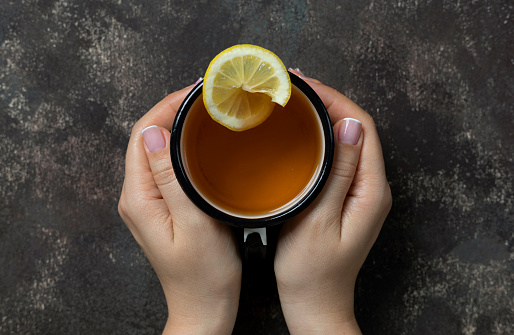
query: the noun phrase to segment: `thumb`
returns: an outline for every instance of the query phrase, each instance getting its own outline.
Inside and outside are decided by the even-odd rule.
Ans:
[[[362,128],[362,123],[358,120],[351,118],[346,118],[337,122],[334,126],[335,144],[334,159],[329,180],[326,187],[325,196],[331,200],[326,202],[333,206],[333,210],[338,209],[337,213],[341,212],[343,204],[349,189],[352,184],[358,164],[363,141]]]
[[[166,129],[154,125],[145,128],[142,132],[145,145],[145,149],[150,167],[152,172],[154,181],[159,190],[162,197],[167,204],[168,210],[178,205],[175,203],[180,200],[180,188],[177,182],[172,166],[169,147],[170,143],[170,132]]]

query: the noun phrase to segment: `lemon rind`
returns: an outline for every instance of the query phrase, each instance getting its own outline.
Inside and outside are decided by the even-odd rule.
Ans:
[[[260,118],[252,116],[243,120],[228,115],[219,111],[217,107],[223,102],[215,103],[212,98],[216,75],[210,75],[213,73],[222,73],[221,68],[227,61],[250,55],[263,59],[267,63],[275,70],[275,75],[255,84],[250,87],[245,87],[246,82],[244,82],[238,87],[234,86],[233,88],[241,88],[245,91],[253,93],[262,93],[268,95],[274,103],[285,106],[290,97],[291,91],[291,82],[286,68],[280,59],[273,52],[258,46],[247,44],[240,44],[227,49],[218,54],[211,62],[205,74],[203,89],[203,97],[204,103],[208,112],[214,120],[232,130],[241,131],[254,127],[265,121],[271,112],[271,110],[265,115],[260,115]],[[253,88],[261,86],[271,78],[277,78],[279,82],[278,85],[279,90],[274,92],[270,92],[266,90],[254,90]],[[263,65],[261,63],[246,79],[251,78],[259,70],[258,67]],[[239,81],[245,81],[245,78],[238,78]],[[242,70],[243,75],[247,74]],[[228,79],[233,79],[229,75]],[[226,88],[226,86],[221,87]]]

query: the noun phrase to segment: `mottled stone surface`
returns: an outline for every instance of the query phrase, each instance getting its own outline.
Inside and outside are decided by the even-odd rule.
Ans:
[[[159,334],[167,316],[164,297],[154,272],[117,213],[117,202],[124,175],[124,154],[132,125],[158,100],[202,76],[210,60],[224,48],[242,42],[261,45],[277,53],[287,66],[296,67],[349,95],[375,118],[383,145],[388,175],[394,196],[394,206],[378,240],[362,270],[357,282],[356,313],[365,334],[514,334],[513,201],[514,88],[513,1],[396,0],[392,1],[254,1],[0,0],[0,334]],[[288,334],[269,263],[259,272],[246,268],[240,310],[234,334]]]

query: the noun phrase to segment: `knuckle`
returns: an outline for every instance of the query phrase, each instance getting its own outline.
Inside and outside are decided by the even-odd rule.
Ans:
[[[392,200],[392,195],[389,183],[386,181],[384,181],[375,192],[375,202],[378,206],[380,208],[385,212],[389,212],[392,206],[393,198]]]
[[[393,199],[391,189],[389,183],[386,182],[385,185],[384,189],[383,202],[384,206],[388,212],[392,207],[393,201]]]
[[[140,199],[135,195],[136,192],[127,191],[124,185],[120,199],[118,203],[118,212],[120,216],[123,220],[126,223],[130,222],[133,218],[137,216]]]
[[[121,193],[120,198],[118,204],[118,211],[119,215],[123,218],[127,213],[128,207],[126,202],[127,202],[125,194],[123,189]]]
[[[379,212],[388,213],[392,206],[393,201],[391,192],[389,184],[386,180],[376,179],[378,180],[368,180],[365,187],[366,191],[363,200],[366,205],[367,206]]]
[[[119,215],[123,217],[125,214],[126,207],[125,206],[121,199],[120,200],[118,203],[118,211]]]
[[[154,180],[157,186],[160,187],[171,183],[175,180],[175,176],[170,162],[169,162],[164,158],[158,160],[155,164],[153,169],[152,169]]]
[[[364,123],[369,127],[376,128],[376,123],[373,117],[369,113],[365,112],[364,119],[365,120],[360,120]]]
[[[347,179],[353,179],[357,167],[357,163],[349,161],[342,159],[337,159],[334,163],[332,167],[332,174],[333,174],[339,177]]]
[[[130,213],[130,207],[125,199],[127,198],[121,198],[118,204],[118,212],[121,218],[125,223],[128,227],[129,225],[130,219],[132,215]]]
[[[143,130],[142,119],[139,119],[133,126],[131,132],[131,137],[133,137],[139,134]]]

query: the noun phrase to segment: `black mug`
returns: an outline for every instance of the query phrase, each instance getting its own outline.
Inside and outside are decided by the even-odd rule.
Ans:
[[[177,180],[186,194],[197,207],[213,218],[234,227],[245,258],[261,258],[266,256],[266,251],[269,244],[267,230],[295,216],[309,206],[321,191],[326,182],[332,166],[334,147],[334,138],[331,121],[324,104],[312,88],[296,75],[289,73],[292,85],[291,98],[286,106],[297,106],[312,114],[308,125],[298,125],[297,128],[308,127],[316,130],[315,141],[318,152],[314,162],[306,162],[314,167],[311,175],[291,198],[283,204],[265,212],[253,213],[248,213],[237,208],[237,204],[226,205],[221,201],[214,199],[217,193],[224,192],[211,187],[212,183],[203,176],[196,177],[204,172],[201,167],[195,168],[197,151],[186,146],[187,138],[194,138],[202,136],[203,128],[197,128],[201,118],[206,119],[207,113],[203,104],[202,95],[203,82],[198,83],[186,97],[176,114],[171,134],[171,143],[170,147],[172,164]],[[215,145],[216,137],[207,139],[213,149],[209,149],[208,155],[216,155],[215,150],[227,150],[223,144]],[[200,179],[212,189],[210,195],[199,181]],[[292,129],[298,136],[302,136],[306,129]],[[224,127],[209,119],[210,127]],[[286,113],[275,109],[270,117],[263,124],[270,121],[274,113]],[[294,115],[300,111],[294,110],[289,118],[300,119]],[[259,186],[259,180],[253,180],[254,185]],[[287,148],[283,153],[285,160],[288,152]],[[289,122],[282,127],[289,127],[293,122]],[[234,132],[233,136],[242,136]],[[229,131],[223,128],[218,131]],[[252,189],[244,191],[252,193]],[[247,178],[254,178],[251,174]]]

